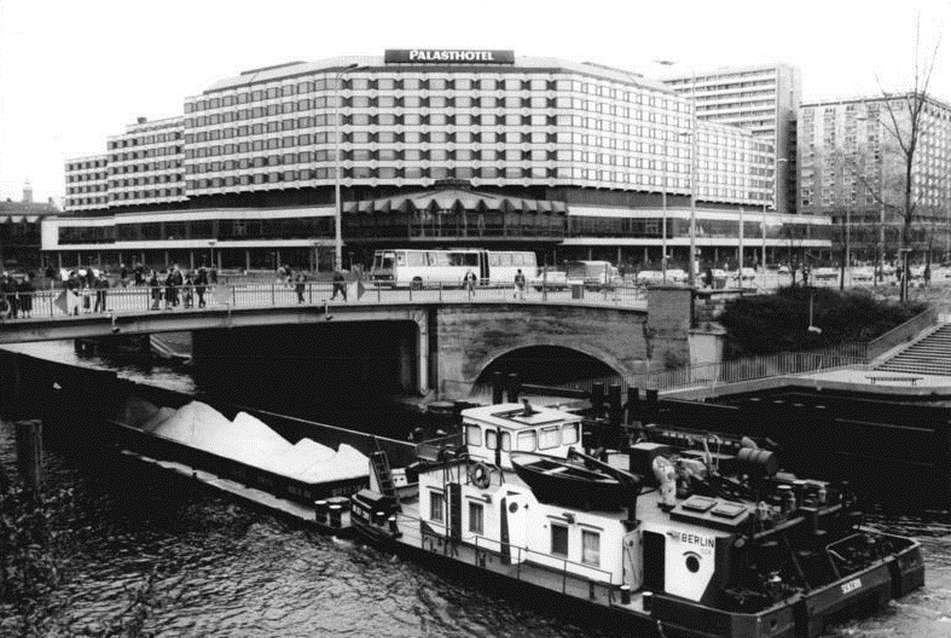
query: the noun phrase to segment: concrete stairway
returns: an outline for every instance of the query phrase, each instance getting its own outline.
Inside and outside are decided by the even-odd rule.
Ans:
[[[951,376],[951,323],[944,323],[926,336],[903,350],[876,368],[881,371],[936,375]]]

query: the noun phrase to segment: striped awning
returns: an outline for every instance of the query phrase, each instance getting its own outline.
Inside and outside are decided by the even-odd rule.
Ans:
[[[398,212],[406,213],[416,211],[491,211],[536,213],[567,213],[567,206],[564,202],[558,201],[528,199],[453,188],[447,189],[423,191],[418,193],[397,195],[373,200],[364,200],[356,202],[345,202],[342,207],[344,212],[351,214],[360,213],[364,214]]]

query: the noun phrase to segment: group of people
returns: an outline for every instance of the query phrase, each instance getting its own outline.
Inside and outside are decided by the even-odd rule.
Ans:
[[[176,263],[161,277],[155,270],[151,270],[147,281],[152,301],[151,310],[161,310],[164,300],[164,309],[171,309],[180,306],[187,308],[194,308],[197,296],[197,308],[207,307],[205,297],[210,281],[209,270],[201,266],[197,271],[182,271]]]
[[[91,269],[72,270],[66,277],[63,283],[64,295],[60,304],[68,314],[74,314],[107,311],[108,290],[111,286],[108,272],[95,270]],[[92,298],[94,294],[95,300],[94,304]]]
[[[526,278],[521,269],[518,269],[514,279],[514,291],[513,298],[521,300],[525,300]],[[463,285],[467,293],[468,299],[474,298],[475,294],[475,289],[478,279],[473,270],[469,269],[466,273],[463,279]]]
[[[32,317],[33,297],[35,293],[35,288],[32,280],[32,276],[28,273],[15,277],[10,272],[3,272],[0,281],[0,318]]]

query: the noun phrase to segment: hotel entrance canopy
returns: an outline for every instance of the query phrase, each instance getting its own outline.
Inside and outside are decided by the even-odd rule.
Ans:
[[[426,241],[431,240],[468,242],[485,240],[500,241],[561,241],[565,236],[567,205],[560,201],[530,199],[470,190],[458,187],[447,187],[343,204],[345,235],[349,241],[367,241],[400,239]]]

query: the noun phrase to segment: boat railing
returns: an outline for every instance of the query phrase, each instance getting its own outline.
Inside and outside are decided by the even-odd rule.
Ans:
[[[567,593],[567,580],[570,575],[574,576],[587,577],[585,573],[599,575],[601,579],[590,581],[604,587],[608,590],[609,602],[613,602],[613,589],[622,583],[615,583],[613,573],[592,565],[569,560],[563,557],[533,550],[479,535],[474,534],[470,536],[476,549],[487,551],[497,554],[507,552],[512,555],[512,559],[516,564],[516,580],[522,580],[521,566],[524,562],[533,558],[545,559],[545,563],[538,560],[532,561],[533,566],[540,566],[546,569],[551,569],[559,573],[562,579],[562,588],[561,593]],[[561,568],[554,567],[550,564],[560,564]]]

